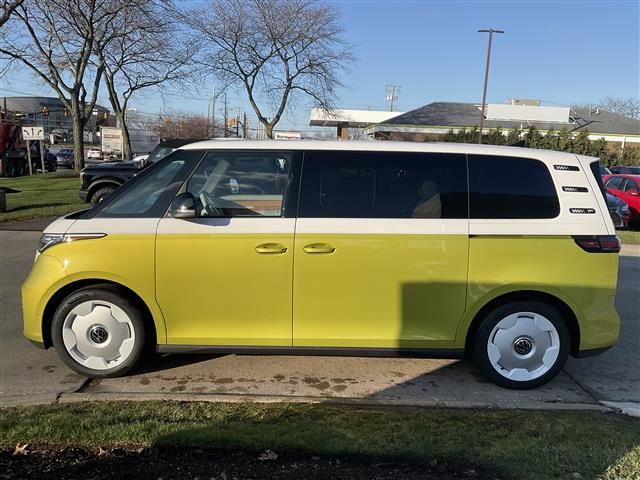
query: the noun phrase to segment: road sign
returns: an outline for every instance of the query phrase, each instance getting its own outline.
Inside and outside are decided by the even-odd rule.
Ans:
[[[44,130],[42,126],[30,126],[28,127],[21,127],[22,131],[23,140],[44,140]]]

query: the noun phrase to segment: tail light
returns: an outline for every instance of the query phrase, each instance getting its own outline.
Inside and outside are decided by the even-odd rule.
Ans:
[[[621,247],[620,241],[617,236],[573,236],[575,243],[584,250],[591,253],[616,253],[620,251]]]

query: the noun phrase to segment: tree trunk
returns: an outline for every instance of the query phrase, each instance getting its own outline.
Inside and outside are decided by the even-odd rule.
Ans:
[[[273,131],[274,125],[273,125],[270,123],[264,123],[266,137],[273,140]]]
[[[72,113],[71,111],[73,130],[74,154],[74,173],[79,174],[81,169],[84,168],[84,144],[83,131],[84,123],[81,116],[80,107],[76,99],[72,99]]]
[[[119,111],[121,112],[116,112],[122,133],[123,147],[123,158],[126,160],[132,159],[131,143],[128,128],[125,117],[125,111]]]

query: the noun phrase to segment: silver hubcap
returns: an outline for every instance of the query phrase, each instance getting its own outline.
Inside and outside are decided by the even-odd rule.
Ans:
[[[552,368],[558,358],[560,349],[560,337],[554,325],[545,317],[539,314],[530,312],[519,312],[507,316],[498,322],[490,334],[487,347],[489,360],[496,371],[506,378],[516,381],[529,381],[539,378]]]
[[[128,359],[133,349],[135,341],[135,333],[132,322],[128,315],[116,305],[105,301],[96,300],[81,303],[72,309],[64,320],[62,334],[65,349],[74,360],[85,367],[95,370],[107,370],[118,366]]]

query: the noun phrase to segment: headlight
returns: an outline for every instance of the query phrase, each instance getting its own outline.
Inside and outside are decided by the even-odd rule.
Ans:
[[[98,239],[106,236],[106,233],[93,233],[71,234],[46,233],[41,236],[38,248],[38,253],[41,253],[48,248],[63,242],[69,242],[87,239]]]
[[[51,246],[58,244],[64,241],[65,234],[60,234],[46,233],[41,236],[40,241],[38,247],[38,252],[42,253],[43,251]]]

